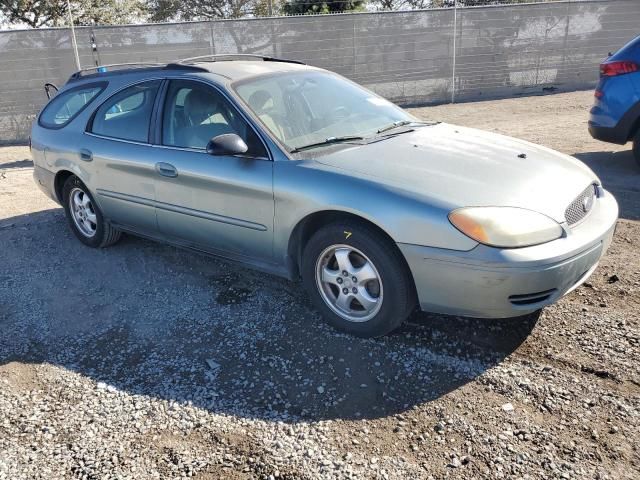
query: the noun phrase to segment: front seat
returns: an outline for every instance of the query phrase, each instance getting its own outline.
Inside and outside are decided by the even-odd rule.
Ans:
[[[193,89],[186,96],[184,102],[184,113],[185,125],[177,131],[176,138],[176,143],[180,146],[195,148],[205,148],[210,139],[216,136],[227,133],[233,133],[233,131],[222,116],[225,123],[214,123],[212,117],[218,114],[222,114],[221,106],[217,98],[209,92],[199,89]]]
[[[274,120],[272,112],[273,108],[273,97],[267,90],[258,90],[249,96],[248,103],[252,109],[264,124],[279,140],[284,142],[285,138],[285,134],[283,128]]]

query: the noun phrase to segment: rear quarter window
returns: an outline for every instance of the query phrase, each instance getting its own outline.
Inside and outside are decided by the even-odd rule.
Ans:
[[[115,94],[98,107],[93,115],[87,130],[95,134],[116,139],[144,142],[148,141],[151,118],[156,94],[161,84],[161,80],[149,80],[129,86]]]
[[[58,129],[63,127],[73,120],[79,114],[103,91],[107,84],[105,81],[99,83],[87,84],[64,91],[55,96],[46,106],[39,117],[39,124],[43,127],[53,129]]]

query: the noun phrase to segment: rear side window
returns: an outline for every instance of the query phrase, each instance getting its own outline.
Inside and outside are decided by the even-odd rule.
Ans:
[[[148,143],[150,123],[154,103],[160,84],[160,79],[137,84],[127,88],[114,95],[100,106],[94,114],[89,131],[95,134],[113,138]]]
[[[90,84],[68,90],[60,93],[53,98],[45,108],[39,118],[39,124],[46,128],[61,128],[65,126],[86,108],[86,106],[104,90],[106,83],[100,83],[98,84]]]

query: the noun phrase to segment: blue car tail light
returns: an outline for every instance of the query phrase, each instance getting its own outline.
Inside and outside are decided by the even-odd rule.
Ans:
[[[638,64],[634,62],[630,61],[610,61],[600,64],[600,75],[606,77],[611,77],[631,73],[637,72],[640,68]]]

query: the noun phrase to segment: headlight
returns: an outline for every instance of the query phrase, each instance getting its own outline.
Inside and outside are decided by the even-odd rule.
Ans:
[[[449,215],[449,220],[456,228],[469,237],[479,242],[490,246],[507,248],[520,247],[535,245],[551,241],[561,237],[563,233],[562,227],[554,220],[542,214],[526,209],[511,207],[470,207],[454,210]]]

